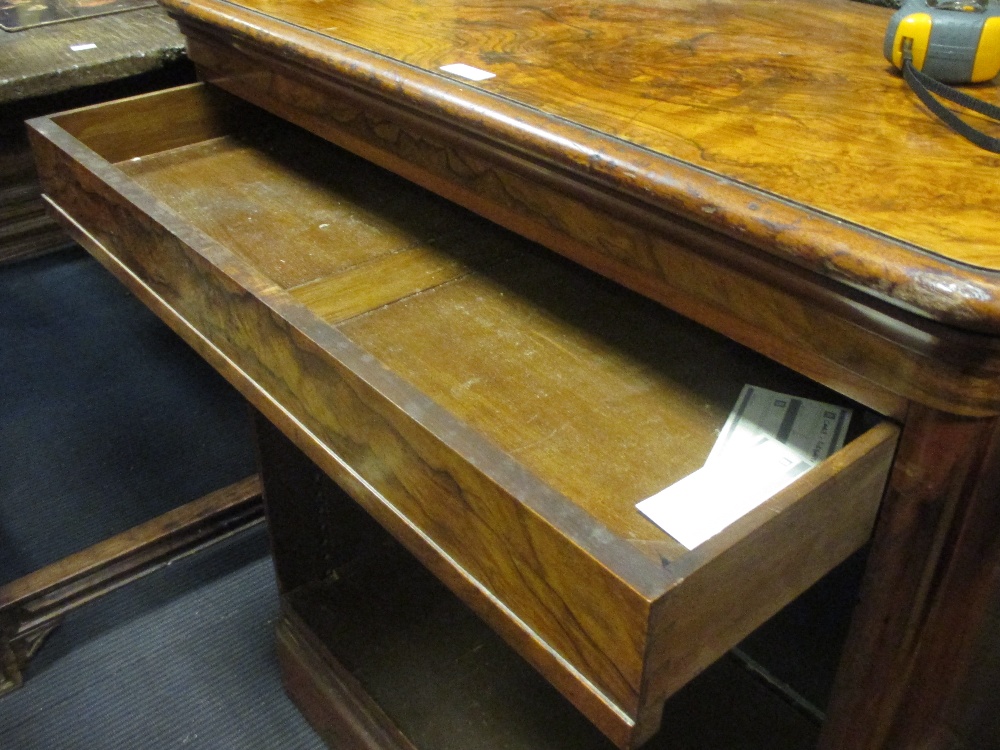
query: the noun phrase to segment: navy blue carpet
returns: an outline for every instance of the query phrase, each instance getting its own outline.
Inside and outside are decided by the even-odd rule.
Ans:
[[[249,414],[242,398],[92,259],[77,249],[0,267],[0,585],[255,472]],[[0,700],[0,748],[7,750],[93,750],[135,748],[320,748],[321,743],[282,692],[272,645],[277,596],[264,528],[258,528],[179,561],[70,614],[29,665],[25,686]]]

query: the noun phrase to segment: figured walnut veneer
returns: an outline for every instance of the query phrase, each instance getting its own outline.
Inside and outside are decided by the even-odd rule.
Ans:
[[[539,8],[521,3],[166,0],[207,86],[75,113],[37,124],[37,148],[53,207],[86,245],[250,396],[259,409],[622,747],[635,746],[655,731],[662,699],[829,565],[865,539],[888,465],[893,465],[860,607],[822,742],[824,750],[940,749],[976,657],[1000,562],[995,526],[1000,367],[996,157],[973,148],[930,118],[880,57],[887,11],[843,1],[622,3]],[[728,362],[749,362],[755,377],[779,364],[904,425],[897,456],[892,423],[883,423],[719,536],[689,554],[619,517],[651,485],[675,480],[694,467],[725,404]],[[286,131],[217,91],[225,89],[363,159],[353,167],[322,146],[292,147]],[[663,305],[637,299],[455,210],[455,203]],[[448,62],[470,63],[497,75],[475,85],[438,70]],[[284,634],[288,664],[307,658],[291,613]],[[616,448],[632,440],[653,452],[618,451],[636,462],[615,476]],[[632,436],[613,419],[648,415]],[[411,182],[446,200],[422,204]],[[656,453],[665,424],[675,446]],[[291,676],[316,688],[307,668]],[[468,356],[446,354],[467,339]],[[405,178],[395,184],[372,163]],[[933,678],[951,660],[949,680]]]
[[[839,396],[712,332],[211,87],[194,86],[34,122],[35,145],[48,199],[79,240],[187,339],[316,462],[622,747],[634,746],[656,731],[664,699],[868,539],[898,430],[886,421],[859,435],[840,452],[703,546],[689,552],[639,515],[635,503],[700,466],[745,381],[836,400]]]

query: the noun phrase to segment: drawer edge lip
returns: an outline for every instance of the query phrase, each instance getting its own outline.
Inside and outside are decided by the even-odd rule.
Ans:
[[[450,127],[514,155],[525,154],[602,191],[626,195],[653,213],[665,211],[822,276],[839,282],[892,305],[961,330],[1000,334],[1000,271],[964,264],[926,248],[850,222],[666,155],[662,155],[464,84],[275,18],[220,0],[200,0],[197,9],[185,0],[161,0],[187,37],[200,35],[227,46],[251,46],[275,52],[280,63],[297,66],[377,98],[398,109],[414,108],[425,118],[448,122]],[[719,196],[707,204],[703,196],[712,194]]]

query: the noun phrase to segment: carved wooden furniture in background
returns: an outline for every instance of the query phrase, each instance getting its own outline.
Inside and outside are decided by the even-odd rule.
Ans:
[[[44,640],[69,612],[104,594],[154,571],[170,562],[260,523],[263,519],[259,476],[251,476],[239,482],[193,501],[165,514],[0,587],[0,695],[22,685],[24,669]]]
[[[847,3],[765,2],[580,5],[541,10],[529,4],[168,1],[209,84],[35,122],[35,145],[52,209],[86,246],[246,394],[263,413],[622,748],[636,746],[657,731],[663,699],[865,539],[902,423],[902,434],[882,506],[864,593],[822,743],[828,749],[948,747],[962,727],[943,729],[967,675],[997,589],[1000,374],[996,157],[976,150],[927,117],[879,56],[886,11]],[[698,467],[741,382],[759,380],[809,390],[820,384],[885,417],[816,470],[691,553],[636,517],[633,503]],[[320,728],[339,673],[286,578],[282,640],[289,687]],[[660,303],[644,301],[221,94],[226,90]],[[497,76],[475,84],[444,75],[441,65],[468,62]],[[297,582],[310,591],[344,575],[335,557]],[[339,724],[365,737],[376,707],[351,688],[353,705],[369,715]],[[302,522],[307,538],[316,538],[316,514]]]

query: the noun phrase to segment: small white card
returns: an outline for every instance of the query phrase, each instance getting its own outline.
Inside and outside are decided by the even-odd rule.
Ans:
[[[474,81],[480,81],[489,79],[495,77],[496,74],[461,63],[456,63],[447,65],[441,66],[440,70]]]
[[[795,397],[748,385],[743,390],[703,467],[638,504],[637,509],[686,547],[693,549],[757,507],[842,446],[851,414],[850,410],[824,403]]]
[[[743,446],[740,456],[733,455],[725,465],[705,466],[637,505],[639,510],[688,549],[693,549],[761,504],[807,471],[813,465],[779,442],[763,434],[755,444]]]

